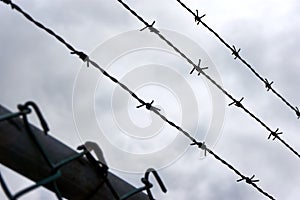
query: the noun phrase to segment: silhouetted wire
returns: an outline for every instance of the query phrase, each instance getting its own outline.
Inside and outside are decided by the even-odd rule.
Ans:
[[[217,155],[213,152],[211,150],[207,149],[208,152],[212,155],[218,160],[220,161],[225,165],[232,170],[242,178],[236,181],[239,182],[243,180],[245,180],[245,182],[251,185],[261,193],[271,199],[275,199],[275,198],[261,188],[255,183],[260,181],[258,180],[253,180],[254,176],[254,175],[251,177],[250,178],[245,176],[238,171],[231,165]]]
[[[212,155],[218,160],[225,165],[239,176],[242,178],[238,181],[242,180],[246,180],[246,182],[256,188],[260,192],[272,200],[276,199],[255,184],[252,178],[247,177],[241,173],[235,168],[223,159],[217,155],[211,150],[206,146],[204,142],[200,142],[191,136],[188,132],[184,130],[173,122],[169,120],[163,115],[158,111],[160,110],[151,105],[155,102],[147,103],[141,99],[124,84],[120,82],[115,78],[108,73],[95,62],[90,59],[85,53],[76,50],[73,46],[68,43],[61,37],[56,34],[51,30],[35,20],[28,14],[24,12],[21,8],[9,0],[0,0],[5,3],[11,5],[12,9],[16,10],[23,14],[27,19],[36,25],[40,28],[44,30],[49,34],[53,36],[66,46],[66,47],[72,51],[71,53],[79,56],[83,61],[91,64],[98,69],[107,77],[114,82],[120,86],[125,90],[132,95],[132,97],[141,103],[138,107],[144,106],[150,111],[154,112],[170,125],[174,127],[181,132],[192,141],[192,145],[197,145],[200,149],[204,150],[205,153],[208,152]],[[126,8],[132,10],[128,6],[121,1],[120,1]],[[147,26],[151,26],[147,22],[143,21]],[[144,20],[140,17],[139,18],[140,20]]]
[[[235,99],[234,97],[219,84],[211,77],[206,73],[204,71],[205,68],[200,68],[200,61],[198,65],[197,65],[182,52],[175,46],[165,37],[160,33],[158,29],[154,28],[154,26],[155,20],[151,25],[147,22],[133,10],[126,4],[122,1],[120,0],[116,0],[119,2],[132,14],[140,20],[146,27],[140,30],[144,30],[145,28],[149,28],[150,32],[152,32],[165,42],[171,47],[182,57],[190,64],[193,66],[192,72],[196,69],[199,73],[206,77],[209,81],[225,94],[228,98],[230,98],[233,102],[228,105],[234,105],[240,108],[254,119],[269,132],[269,135],[268,140],[272,135],[276,140],[276,138],[288,149],[292,152],[299,158],[300,158],[300,154],[290,145],[279,136],[283,132],[277,133],[277,131],[272,131],[272,129],[266,125],[263,121],[256,116],[245,107],[243,105],[241,102],[244,98],[244,97],[240,100]]]
[[[279,98],[290,108],[295,112],[299,120],[300,116],[300,112],[298,108],[299,107],[293,106],[280,94],[272,87],[273,81],[269,82],[268,79],[264,78],[255,70],[253,66],[252,66],[242,57],[241,57],[239,53],[241,49],[237,50],[235,46],[231,46],[215,31],[204,22],[203,23],[202,18],[206,15],[201,15],[203,16],[199,17],[198,10],[196,10],[196,13],[194,12],[181,1],[180,0],[176,0],[178,3],[190,13],[194,16],[195,21],[197,25],[200,23],[218,38],[221,43],[223,43],[231,52],[233,56],[234,54],[234,59],[239,59],[245,66],[249,68],[252,73],[261,81],[263,82],[267,91],[271,91]]]

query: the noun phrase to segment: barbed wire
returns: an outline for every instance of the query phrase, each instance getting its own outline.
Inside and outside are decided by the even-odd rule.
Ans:
[[[194,70],[198,71],[198,75],[202,74],[204,76],[214,85],[224,94],[233,101],[229,105],[229,106],[234,105],[240,108],[249,115],[255,120],[269,132],[269,135],[268,140],[270,137],[270,135],[277,139],[289,150],[299,158],[300,158],[300,154],[290,145],[283,139],[278,135],[283,133],[282,132],[278,133],[277,131],[272,131],[272,129],[265,123],[259,118],[251,112],[241,103],[244,98],[243,96],[239,101],[235,98],[226,90],[219,84],[210,76],[206,73],[203,70],[208,68],[201,68],[200,65],[200,59],[198,64],[199,65],[197,65],[181,51],[171,42],[165,37],[162,35],[158,29],[154,28],[155,21],[153,21],[151,25],[147,22],[133,10],[126,4],[122,1],[120,0],[116,0],[119,2],[132,14],[140,20],[145,26],[145,28],[141,29],[141,31],[146,29],[147,28],[165,42],[171,47],[182,57],[190,64],[194,67],[190,73],[191,74]]]
[[[184,130],[173,122],[169,120],[163,115],[158,111],[160,110],[152,105],[154,101],[147,103],[140,98],[124,84],[120,82],[114,77],[112,76],[102,68],[95,62],[88,57],[84,52],[76,50],[71,44],[66,42],[63,38],[58,35],[53,31],[34,19],[28,14],[25,12],[17,5],[10,0],[0,0],[3,2],[11,6],[11,8],[16,10],[21,13],[24,17],[49,34],[53,36],[63,44],[70,50],[71,50],[71,54],[75,54],[79,56],[79,57],[83,62],[87,62],[87,65],[92,64],[96,68],[100,70],[104,76],[108,77],[109,79],[117,84],[130,94],[134,98],[142,105],[136,106],[139,107],[145,106],[148,110],[153,112],[159,116],[163,120],[171,126],[175,128],[185,135],[188,138],[192,141],[191,145],[196,145],[206,153],[207,152],[214,156],[215,159],[219,161],[226,166],[231,170],[237,174],[241,178],[237,181],[244,180],[255,188],[262,194],[270,199],[275,200],[275,198],[271,195],[255,184],[256,180],[255,181],[248,177],[244,175],[226,161],[220,157],[206,146],[204,142],[200,142],[191,136],[188,132]],[[148,27],[152,27],[154,23],[150,25],[140,17],[139,19],[143,21]],[[121,1],[120,2],[129,9],[132,10],[128,6]]]
[[[263,78],[254,68],[251,64],[244,59],[240,54],[241,48],[237,49],[233,44],[232,46],[227,42],[215,31],[204,22],[203,23],[202,18],[207,15],[204,14],[200,17],[197,9],[195,14],[195,12],[194,12],[180,0],[176,0],[178,3],[190,13],[192,14],[197,25],[201,24],[207,29],[216,37],[218,38],[221,43],[225,45],[231,52],[234,57],[234,59],[237,59],[241,61],[245,66],[249,68],[252,73],[262,82],[263,82],[265,87],[267,90],[272,92],[279,98],[291,109],[296,113],[298,120],[300,117],[300,112],[297,106],[293,106],[291,103],[272,87],[273,81],[269,82],[268,78]]]

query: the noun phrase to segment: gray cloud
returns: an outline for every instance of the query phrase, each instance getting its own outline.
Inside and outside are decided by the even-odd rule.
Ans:
[[[0,102],[13,110],[17,104],[32,99],[38,103],[49,122],[52,134],[75,148],[79,143],[79,139],[74,137],[75,131],[71,107],[73,85],[76,74],[82,63],[74,56],[70,56],[68,51],[53,39],[29,23],[25,19],[2,3],[0,7],[1,27],[0,33],[1,77],[0,89],[3,93],[0,97]],[[291,0],[283,9],[281,3],[262,2],[256,1],[247,7],[234,0],[227,4],[220,1],[205,2],[205,6],[197,2],[189,2],[194,9],[199,8],[208,15],[205,20],[229,41],[242,49],[241,53],[263,75],[275,81],[274,86],[296,106],[300,101],[300,95],[298,95],[299,75],[299,12],[299,3]],[[300,150],[298,131],[299,123],[292,112],[271,94],[267,93],[260,82],[246,69],[233,59],[228,51],[202,27],[196,27],[191,16],[184,11],[175,1],[127,1],[149,21],[156,20],[159,27],[172,29],[188,36],[203,46],[218,68],[225,87],[237,97],[246,96],[245,104],[256,114],[270,125],[275,130],[278,126],[284,133],[283,138]],[[260,180],[259,185],[279,199],[297,199],[300,176],[297,172],[300,166],[298,159],[287,150],[277,141],[266,141],[268,133],[254,121],[235,107],[231,107],[227,109],[223,130],[223,134],[214,150],[244,173],[250,176],[254,173]],[[20,2],[22,6],[38,19],[56,30],[77,47],[86,51],[91,51],[99,44],[112,36],[128,30],[142,28],[141,24],[115,1],[94,0],[87,3],[82,1]],[[155,195],[159,199],[262,199],[265,198],[245,183],[235,183],[237,177],[223,165],[211,157],[201,160],[198,151],[191,148],[176,162],[160,172],[169,190],[165,196],[155,187]],[[12,187],[19,188],[29,181],[16,178],[16,175],[2,168],[1,170],[11,181]],[[51,199],[54,195],[38,191],[25,199]],[[138,186],[140,176],[113,171]],[[2,191],[0,198],[5,199]],[[253,15],[246,14],[253,11]],[[257,9],[254,13],[253,8]]]

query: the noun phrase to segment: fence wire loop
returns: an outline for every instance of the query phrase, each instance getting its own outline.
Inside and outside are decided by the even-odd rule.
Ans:
[[[95,168],[101,177],[107,177],[108,173],[108,169],[109,169],[107,165],[103,163],[98,160],[96,160],[92,154],[90,152],[85,145],[81,145],[77,147],[77,150],[82,150],[84,155],[85,155],[87,159]]]
[[[279,129],[278,127],[275,131],[271,131],[271,132],[268,137],[269,140],[271,137],[272,135],[273,137],[272,141],[273,140],[274,140],[279,137],[277,136],[284,133],[283,132],[279,132],[278,133]]]
[[[149,176],[151,172],[154,176],[162,191],[165,193],[167,192],[167,190],[162,180],[156,170],[152,168],[149,168],[145,173],[144,177],[142,179],[141,177],[141,182],[145,185],[141,187],[129,192],[121,197],[120,200],[125,200],[145,190],[146,190],[149,200],[155,200],[152,194],[151,189],[153,186],[154,185],[150,182],[149,177]]]
[[[253,179],[255,178],[255,174],[254,176],[253,174],[251,178],[247,177],[242,177],[241,179],[237,180],[237,182],[241,182],[241,181],[245,180],[246,183],[251,184],[256,183],[254,182],[259,182],[259,180],[257,179]]]
[[[200,21],[201,23],[202,18],[206,16],[206,14],[204,14],[201,16],[199,16],[198,11],[199,10],[196,10],[196,14],[195,19],[196,24],[199,25]]]
[[[151,188],[154,186],[152,185],[154,184],[150,183],[149,178],[150,173],[152,173],[160,187],[163,192],[166,193],[167,191],[167,190],[162,180],[157,172],[157,171],[152,168],[149,168],[146,172],[144,178],[142,178],[142,182],[145,184],[147,193],[149,197],[150,200],[154,200],[151,190]]]
[[[27,115],[26,111],[31,109],[29,108],[32,107],[38,117],[40,124],[45,134],[46,135],[47,135],[50,129],[49,129],[48,125],[39,108],[36,103],[32,102],[33,101],[29,101],[24,104],[25,105],[20,104],[17,106],[19,110],[23,113],[25,113],[25,115]]]
[[[100,177],[102,178],[112,194],[116,200],[120,200],[120,198],[118,194],[110,182],[107,176],[108,176],[108,166],[104,163],[100,162],[100,161],[95,159],[95,158],[90,152],[87,147],[84,144],[77,147],[77,150],[82,150],[84,155],[85,155],[87,159],[91,164],[97,172]]]

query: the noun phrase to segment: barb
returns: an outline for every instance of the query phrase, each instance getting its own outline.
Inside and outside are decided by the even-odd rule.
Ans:
[[[300,112],[296,109],[298,108],[294,106],[290,103],[280,94],[273,88],[272,89],[271,85],[273,82],[271,84],[267,84],[269,83],[265,81],[268,79],[263,78],[254,68],[254,67],[247,62],[244,58],[239,55],[239,53],[241,49],[236,50],[235,46],[234,45],[231,47],[228,42],[227,42],[215,31],[204,22],[200,19],[201,20],[196,20],[197,17],[198,19],[198,10],[196,10],[196,13],[194,12],[188,7],[180,0],[176,0],[177,2],[191,14],[192,14],[195,19],[195,23],[196,22],[198,26],[200,22],[208,31],[209,31],[216,37],[218,38],[221,43],[231,51],[232,55],[236,56],[234,58],[234,59],[238,59],[248,68],[249,68],[252,73],[262,82],[266,85],[267,91],[270,91],[278,97],[282,101],[292,110],[296,113],[298,120],[300,117]],[[204,14],[203,18],[205,16]]]
[[[236,181],[239,182],[244,180],[247,182],[245,183],[251,184],[252,183],[259,182],[259,180],[254,180],[255,175],[251,175],[253,176],[251,178],[247,177],[243,177],[240,179]]]
[[[239,53],[241,49],[239,48],[237,51],[236,48],[233,44],[232,48],[233,49],[232,54],[232,55],[236,56],[233,58],[236,59],[241,56],[239,54]]]
[[[204,155],[207,156],[207,145],[206,147],[205,142],[199,142],[195,140],[189,145],[193,146],[194,145],[198,147],[200,149],[204,150]]]
[[[23,14],[25,17],[40,28],[44,30],[49,34],[53,36],[57,39],[67,47],[71,46],[73,49],[73,53],[78,55],[84,62],[87,58],[89,63],[102,72],[104,76],[108,77],[111,80],[117,84],[130,94],[138,101],[143,105],[147,105],[147,103],[141,99],[125,85],[112,76],[108,73],[95,62],[86,56],[86,54],[82,52],[81,53],[74,48],[59,36],[52,31],[53,30],[49,31],[50,29],[45,27],[38,22],[33,19],[30,15],[26,13],[20,8],[10,1],[5,0],[5,4],[7,2],[14,7],[17,8],[16,10]],[[187,132],[173,122],[169,120],[157,110],[155,109],[148,109],[151,111],[155,113],[159,116],[170,125],[174,127],[181,132],[193,142],[197,141]],[[206,151],[213,155],[216,159],[220,161],[236,173],[242,177],[246,177],[237,171],[234,167],[218,156],[212,151],[205,146]],[[147,27],[152,27],[132,10],[130,8],[128,5],[119,0],[118,0],[126,9],[130,10],[131,13],[138,17],[138,19],[142,21],[146,26]],[[224,92],[233,100],[236,100],[228,93],[219,85],[211,78],[208,75],[202,71],[202,74],[206,77],[220,89]],[[198,66],[196,65],[176,48],[173,44],[169,42],[171,46],[177,50],[177,52],[180,52],[183,57],[197,69],[198,69]],[[274,199],[273,197],[269,195],[257,186],[256,188],[263,194],[270,198],[270,199]],[[153,31],[154,33],[159,35],[161,38],[165,38],[158,32],[160,31]],[[80,57],[80,55],[85,56],[84,60]]]
[[[198,10],[196,10],[195,23],[196,21],[197,25],[201,22],[202,18],[206,16],[206,14],[204,14],[201,16],[198,15]]]
[[[278,132],[279,130],[277,127],[276,131],[271,131],[270,136],[269,134],[268,139],[272,138],[270,137],[273,136],[273,140],[274,140],[279,137],[277,136],[284,133],[280,132]]]
[[[268,92],[271,88],[272,90],[272,85],[274,82],[273,81],[269,82],[266,78],[265,81],[265,89],[266,87]]]
[[[138,106],[136,106],[136,108],[140,108],[144,106],[147,108],[145,109],[151,110],[155,110],[160,111],[160,109],[153,106],[151,105],[155,102],[154,101],[153,99],[150,103],[144,103]]]
[[[228,106],[235,105],[237,107],[244,108],[244,107],[241,102],[243,102],[241,101],[245,98],[243,96],[240,100],[236,101],[236,100],[229,104],[228,105]]]
[[[254,176],[253,176],[250,178],[244,175],[234,167],[226,161],[220,157],[206,146],[205,143],[194,140],[192,144],[190,145],[197,145],[199,149],[201,149],[210,154],[217,160],[219,161],[226,166],[236,174],[240,177],[240,179],[236,181],[239,182],[243,180],[246,180],[246,184],[247,183],[252,186],[258,191],[270,199],[275,200],[275,199],[272,195],[265,191],[256,184],[257,181],[258,183],[258,180],[253,180]]]
[[[224,94],[230,99],[234,102],[233,103],[228,105],[236,104],[235,105],[240,108],[255,120],[263,127],[269,132],[271,132],[271,128],[265,123],[251,112],[244,106],[240,102],[245,98],[243,98],[239,101],[236,99],[226,90],[204,71],[189,58],[182,52],[170,41],[165,37],[158,31],[153,33],[155,34],[175,51],[191,65],[195,69],[201,74],[205,77],[215,86]],[[125,8],[142,22],[147,28],[150,24],[148,23],[140,16],[126,4],[122,1],[118,0],[122,5],[126,5]],[[289,150],[293,153],[300,159],[300,155],[294,148],[281,138],[277,135],[277,137],[282,144]],[[234,55],[238,56],[239,49],[234,51],[238,52]],[[299,118],[300,117],[300,113],[298,110],[299,114]],[[153,24],[151,27],[153,28]]]
[[[143,31],[148,28],[149,28],[150,32],[158,32],[156,33],[160,32],[158,30],[154,28],[155,21],[153,21],[152,24],[148,25],[147,25],[139,31]]]
[[[200,58],[197,66],[198,67],[193,67],[191,71],[190,70],[190,74],[194,74],[193,73],[195,70],[198,71],[198,76],[201,75],[202,71],[208,69],[208,67],[201,67],[203,68],[200,67],[201,61],[201,60]]]

